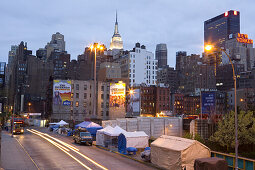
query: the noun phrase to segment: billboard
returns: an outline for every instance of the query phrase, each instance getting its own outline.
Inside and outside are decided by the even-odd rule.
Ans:
[[[53,87],[53,105],[59,105],[70,106],[71,104],[71,81],[69,80],[54,80]]]
[[[129,96],[128,96],[130,100],[129,101],[127,108],[127,112],[129,115],[138,116],[140,115],[140,89],[133,89],[133,94],[129,94]]]
[[[117,108],[123,107],[125,106],[126,88],[126,84],[121,82],[117,83],[110,83],[110,107]]]
[[[210,114],[215,113],[216,109],[216,93],[214,92],[202,92],[202,113],[205,114]]]

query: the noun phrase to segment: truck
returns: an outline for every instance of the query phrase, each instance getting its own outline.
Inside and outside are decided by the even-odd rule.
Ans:
[[[91,134],[91,133],[86,130],[86,128],[79,128],[75,130],[73,136],[74,143],[83,144],[87,144],[92,145],[93,141]]]
[[[24,119],[22,118],[14,118],[13,123],[12,125],[11,123],[11,132],[13,132],[13,134],[23,134],[24,132]]]

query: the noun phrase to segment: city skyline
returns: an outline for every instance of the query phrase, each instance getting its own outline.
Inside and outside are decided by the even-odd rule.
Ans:
[[[249,10],[255,3],[250,0],[244,4],[240,1],[233,3],[232,1],[218,2],[210,1],[198,3],[199,5],[189,9],[189,6],[194,2],[190,0],[178,6],[176,2],[159,1],[155,2],[150,1],[146,4],[141,1],[127,4],[115,1],[99,2],[91,2],[91,4],[80,1],[71,4],[66,1],[56,1],[51,3],[51,6],[46,6],[47,3],[29,1],[9,2],[3,2],[0,8],[1,19],[4,24],[1,29],[0,36],[2,37],[0,41],[0,54],[2,59],[7,62],[8,55],[11,45],[17,45],[22,41],[28,42],[28,49],[32,49],[34,55],[36,50],[45,46],[50,40],[52,34],[59,32],[65,36],[66,48],[72,59],[76,59],[78,54],[84,53],[84,48],[95,41],[98,41],[104,44],[109,48],[111,38],[113,33],[115,20],[115,11],[118,10],[119,31],[122,37],[125,50],[131,50],[136,42],[139,42],[147,47],[147,49],[155,54],[156,44],[162,43],[166,43],[168,48],[168,64],[173,67],[175,66],[175,55],[176,51],[185,51],[189,54],[193,53],[202,55],[203,47],[203,27],[204,21],[230,10],[236,10],[240,11],[241,33],[248,34],[251,39],[255,39],[255,34],[251,31],[255,30],[255,26],[252,22],[252,10]],[[39,10],[35,7],[44,7],[44,10]],[[7,10],[8,5],[13,10]]]

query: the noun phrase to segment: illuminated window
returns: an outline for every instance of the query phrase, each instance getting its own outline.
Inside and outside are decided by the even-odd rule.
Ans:
[[[75,105],[76,105],[77,108],[79,106],[79,102],[77,100]]]

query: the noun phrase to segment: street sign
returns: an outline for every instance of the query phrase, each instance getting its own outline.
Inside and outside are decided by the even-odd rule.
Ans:
[[[205,114],[210,114],[215,113],[216,107],[216,93],[214,92],[202,92],[202,113]]]

